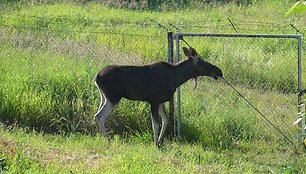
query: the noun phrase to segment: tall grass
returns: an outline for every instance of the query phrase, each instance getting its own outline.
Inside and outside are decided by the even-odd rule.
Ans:
[[[6,46],[1,48],[3,62],[8,64],[2,68],[3,74],[2,92],[3,90],[1,117],[5,120],[13,124],[15,120],[24,124],[46,130],[51,129],[57,129],[57,127],[53,128],[51,125],[57,125],[62,123],[55,123],[61,119],[65,125],[75,125],[78,123],[69,123],[74,121],[73,117],[77,117],[86,119],[85,111],[92,110],[95,103],[92,82],[94,72],[92,67],[86,59],[77,59],[60,55],[53,55],[46,53],[37,51],[33,52],[24,50],[13,49]],[[63,107],[58,107],[60,105]]]

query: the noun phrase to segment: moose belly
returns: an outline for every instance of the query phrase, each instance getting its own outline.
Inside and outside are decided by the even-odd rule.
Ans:
[[[129,91],[125,91],[125,93],[123,97],[128,99],[131,100],[146,101],[150,103],[163,103],[170,100],[172,97],[174,92],[173,90],[161,91],[156,90],[156,89],[149,88],[147,89]]]

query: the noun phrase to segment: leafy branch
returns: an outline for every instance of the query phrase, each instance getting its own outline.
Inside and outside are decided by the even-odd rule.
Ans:
[[[299,1],[297,2],[286,12],[285,17],[294,13],[300,13],[306,11],[306,1]]]

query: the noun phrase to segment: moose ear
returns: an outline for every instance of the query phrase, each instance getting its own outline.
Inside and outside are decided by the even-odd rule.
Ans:
[[[184,53],[187,57],[191,57],[190,50],[188,48],[184,47],[183,48]]]
[[[189,52],[191,56],[192,57],[196,57],[197,53],[195,49],[191,47],[189,48]]]

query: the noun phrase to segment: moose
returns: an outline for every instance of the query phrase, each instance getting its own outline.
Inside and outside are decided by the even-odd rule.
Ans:
[[[105,138],[107,139],[107,134],[105,126],[105,122],[108,115],[116,104],[123,98],[131,100],[145,101],[150,104],[152,125],[154,138],[154,142],[157,147],[161,147],[163,144],[164,135],[169,119],[165,111],[164,103],[171,100],[177,88],[178,87],[190,79],[194,78],[195,79],[199,76],[208,76],[213,78],[216,80],[223,75],[221,69],[214,65],[206,61],[198,54],[194,48],[189,48],[183,47],[184,54],[189,58],[176,64],[171,64],[161,61],[155,63],[142,66],[127,66],[111,65],[107,66],[98,72],[95,77],[95,83],[99,90],[101,98],[100,106],[98,111],[95,115],[95,121],[100,132],[103,133]],[[162,124],[160,134],[158,135],[160,125],[159,124],[159,113],[162,119]]]

